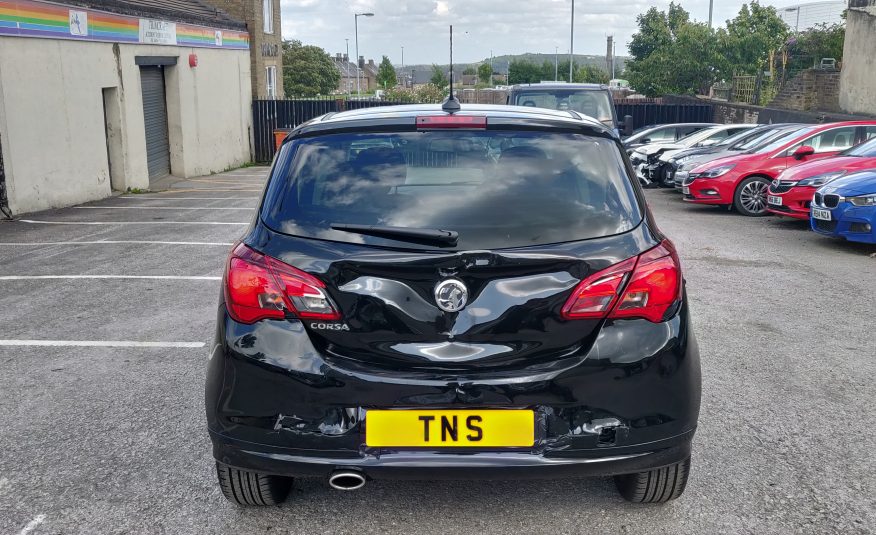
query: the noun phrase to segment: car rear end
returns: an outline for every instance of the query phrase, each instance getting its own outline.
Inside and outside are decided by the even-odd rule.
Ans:
[[[516,106],[533,107],[554,110],[575,112],[598,121],[618,135],[631,135],[633,126],[632,117],[626,116],[623,124],[619,121],[611,90],[607,86],[599,84],[576,84],[543,82],[535,84],[523,84],[513,86],[508,97],[508,103]]]
[[[664,482],[685,480],[700,402],[700,368],[678,256],[671,242],[656,229],[617,139],[604,126],[560,113],[530,113],[507,107],[481,107],[450,115],[437,108],[386,108],[380,112],[343,114],[311,123],[289,135],[275,161],[257,219],[232,253],[227,266],[207,384],[207,419],[220,472],[284,477],[315,476],[355,482],[383,478],[510,478],[634,474],[617,480],[624,493],[636,501],[662,501],[680,495],[684,482],[642,494],[641,474],[660,469]]]

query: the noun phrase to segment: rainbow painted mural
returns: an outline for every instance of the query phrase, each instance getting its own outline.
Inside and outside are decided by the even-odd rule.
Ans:
[[[132,17],[78,7],[28,0],[0,0],[0,36],[31,37],[140,44],[140,19]],[[245,32],[180,23],[176,23],[176,42],[177,46],[231,49],[249,49],[249,35]]]

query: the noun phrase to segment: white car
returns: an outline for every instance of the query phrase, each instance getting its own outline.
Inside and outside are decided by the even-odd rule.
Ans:
[[[635,149],[630,156],[640,181],[647,186],[659,180],[661,168],[665,166],[672,154],[689,148],[709,146],[719,143],[728,137],[748,129],[758,126],[757,124],[730,124],[728,125],[719,125],[703,129],[677,141],[669,143],[653,143]],[[661,157],[666,154],[670,155],[665,160],[661,161]]]

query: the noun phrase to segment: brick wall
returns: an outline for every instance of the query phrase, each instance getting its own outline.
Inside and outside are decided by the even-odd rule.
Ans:
[[[769,107],[802,111],[815,111],[841,113],[839,102],[840,70],[829,70],[809,69],[802,72],[787,83],[783,89],[769,105]]]
[[[267,35],[264,31],[263,4],[264,0],[201,0],[226,12],[232,17],[245,23],[250,36],[250,55],[253,98],[260,99],[266,98],[267,76],[266,71],[267,67],[272,66],[276,68],[276,98],[283,98],[282,31],[281,0],[270,0],[273,4],[273,33]]]

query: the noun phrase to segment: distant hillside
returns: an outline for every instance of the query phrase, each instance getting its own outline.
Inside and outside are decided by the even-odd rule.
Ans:
[[[546,61],[553,64],[555,58],[554,54],[530,53],[526,54],[494,56],[493,61],[494,71],[500,73],[507,73],[510,62],[514,60],[521,60],[541,64]],[[606,70],[605,56],[593,55],[583,55],[575,54],[575,61],[576,65],[593,65]],[[454,73],[459,76],[465,68],[471,66],[475,67],[480,63],[489,63],[490,58],[485,58],[482,62],[474,63],[460,63],[454,65]],[[432,64],[405,65],[405,71],[409,73],[413,70],[419,72],[431,70]],[[618,56],[616,60],[616,72],[618,76],[623,70],[628,57]],[[559,54],[559,62],[568,61],[568,54]],[[445,63],[439,65],[444,71],[448,71],[449,65]]]

